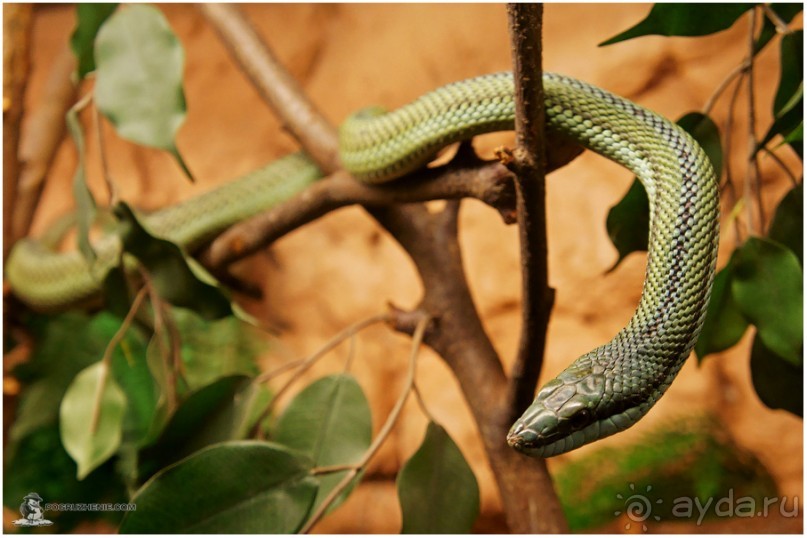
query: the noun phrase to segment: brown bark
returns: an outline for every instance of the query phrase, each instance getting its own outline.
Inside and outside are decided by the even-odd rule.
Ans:
[[[36,108],[31,111],[21,135],[19,154],[21,158],[15,206],[11,216],[11,224],[14,241],[28,234],[45,182],[46,176],[66,132],[65,115],[76,99],[77,88],[70,78],[75,68],[75,57],[69,49],[65,48],[56,58],[49,74],[42,97]]]
[[[3,127],[4,137],[3,160],[3,259],[7,256],[13,241],[13,231],[11,217],[16,197],[19,168],[18,154],[20,129],[24,106],[24,96],[29,66],[29,52],[32,17],[32,6],[28,4],[5,4],[3,8],[3,54],[4,58],[3,75]]]
[[[548,284],[547,237],[545,207],[545,164],[546,144],[544,134],[544,99],[542,81],[541,35],[542,29],[542,6],[538,4],[510,4],[507,9],[510,28],[516,100],[516,127],[517,146],[513,153],[514,159],[509,166],[516,174],[517,209],[520,243],[520,257],[522,272],[522,325],[518,353],[513,368],[508,400],[511,404],[514,419],[531,403],[542,364],[550,313],[554,300],[554,291]]]

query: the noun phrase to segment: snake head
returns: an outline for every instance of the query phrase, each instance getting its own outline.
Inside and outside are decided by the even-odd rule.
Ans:
[[[553,380],[547,383],[537,394],[533,403],[515,423],[507,436],[507,441],[510,446],[527,455],[537,457],[550,457],[570,451],[585,444],[625,429],[641,417],[645,412],[636,407],[615,410],[620,405],[607,396],[607,371],[589,356],[583,356]]]

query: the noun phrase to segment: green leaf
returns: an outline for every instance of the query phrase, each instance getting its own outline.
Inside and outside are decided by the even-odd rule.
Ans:
[[[715,172],[716,177],[720,178],[722,173],[723,161],[723,155],[719,129],[713,120],[709,117],[699,112],[692,112],[685,115],[678,120],[677,124],[690,134],[699,144],[704,150],[709,158]]]
[[[639,180],[635,179],[624,197],[615,205],[609,211],[606,222],[606,226],[609,237],[616,248],[618,253],[618,258],[609,271],[613,271],[627,255],[635,251],[646,251],[648,246],[649,220],[649,203],[646,191]]]
[[[782,111],[798,92],[803,83],[803,30],[798,30],[783,36],[781,41],[780,56],[780,77],[779,84],[774,101],[774,116],[779,117]]]
[[[187,176],[194,180],[176,146],[175,137],[186,117],[186,106],[182,83],[184,52],[180,43],[159,10],[149,5],[130,5],[111,16],[100,30],[95,42],[95,54],[97,77],[95,89],[95,100],[101,111],[115,127],[120,136],[133,142],[167,151],[175,157]]]
[[[57,422],[60,402],[71,381],[81,370],[97,361],[104,347],[94,346],[97,338],[109,338],[113,333],[98,335],[88,330],[89,317],[83,314],[71,312],[53,318],[37,317],[29,327],[37,344],[29,361],[21,364],[14,369],[14,376],[25,384],[9,435],[13,443],[42,427]],[[74,344],[82,341],[82,345]]]
[[[53,317],[37,316],[29,327],[37,344],[30,359],[14,369],[14,376],[25,384],[20,400],[15,421],[10,430],[10,440],[14,442],[40,427],[58,423],[59,405],[69,385],[80,371],[98,361],[111,338],[120,326],[121,319],[104,312],[93,317],[74,312]],[[132,345],[137,345],[138,335],[131,331],[124,340]]]
[[[83,128],[77,114],[83,105],[80,103],[70,108],[66,115],[66,122],[68,130],[75,143],[78,155],[77,166],[72,185],[73,194],[76,204],[78,231],[78,246],[87,261],[92,265],[97,258],[89,239],[89,231],[96,217],[97,209],[95,200],[86,183],[86,167],[85,142]]]
[[[725,268],[715,275],[713,287],[703,327],[700,335],[695,346],[695,351],[699,360],[703,360],[707,355],[728,349],[739,341],[749,324],[735,302],[731,292],[731,282],[733,274],[733,264],[731,259]]]
[[[780,49],[780,78],[773,106],[774,122],[757,147],[757,152],[777,135],[781,135],[799,156],[803,159],[803,51],[803,30],[798,30],[783,36]]]
[[[77,478],[81,480],[115,453],[121,441],[126,399],[124,393],[109,374],[107,366],[104,362],[98,362],[79,373],[68,388],[60,407],[60,427],[62,440],[66,450],[78,465]],[[97,416],[97,420],[93,424],[93,416]]]
[[[79,80],[83,79],[87,74],[95,70],[94,45],[96,35],[101,26],[117,7],[118,3],[95,3],[89,4],[81,3],[76,6],[77,25],[70,40],[72,50],[77,59],[77,76]]]
[[[148,474],[154,471],[207,446],[225,441],[242,439],[251,424],[244,425],[246,420],[254,417],[250,407],[254,402],[254,389],[250,379],[244,376],[232,376],[223,378],[190,394],[178,407],[155,444],[144,453],[144,460],[151,460],[144,467],[144,473]],[[268,402],[268,398],[264,397],[263,402]]]
[[[769,238],[791,249],[798,258],[803,268],[803,203],[804,193],[803,184],[798,184],[789,191],[782,199],[777,208],[768,233]]]
[[[772,3],[767,6],[773,11],[786,23],[790,23],[795,17],[799,13],[803,10],[802,3]],[[758,54],[777,33],[776,25],[767,16],[763,18],[763,24],[754,47],[754,54]]]
[[[271,443],[252,441],[237,441],[224,443],[206,448],[163,470],[152,478],[137,492],[132,500],[137,506],[137,510],[126,515],[120,529],[120,533],[239,533],[259,533],[270,534],[293,533],[299,530],[307,516],[317,491],[316,481],[309,476],[310,464],[285,448]]]
[[[783,143],[790,145],[794,150],[799,157],[799,158],[803,160],[803,121],[798,124],[799,125],[784,137]]]
[[[443,428],[436,423],[430,422],[422,445],[403,467],[397,478],[397,487],[403,518],[402,533],[434,534],[443,533],[462,534],[469,533],[479,513],[480,504],[478,484],[472,471],[458,447]]]
[[[150,273],[153,284],[162,298],[174,305],[192,309],[205,319],[218,319],[232,314],[229,298],[214,284],[215,280],[199,265],[188,258],[179,246],[164,239],[159,238],[147,231],[127,204],[120,202],[115,208],[115,213],[121,225],[120,234],[125,250],[139,259]]]
[[[211,321],[204,319],[191,310],[174,308],[172,314],[182,336],[181,353],[185,370],[185,379],[190,390],[195,390],[210,384],[219,378],[238,374],[250,376],[257,375],[260,370],[256,363],[257,357],[266,347],[263,335],[253,328],[232,317]]]
[[[345,374],[329,376],[318,380],[303,389],[290,403],[278,421],[273,438],[277,442],[298,450],[313,460],[316,467],[358,463],[371,444],[372,436],[371,410],[362,389],[353,377]],[[319,476],[320,488],[314,506],[319,505],[333,488],[343,479],[346,471]],[[339,499],[331,507],[337,506]]]
[[[803,121],[803,86],[801,86],[790,102],[784,107],[779,116],[775,118],[773,123],[764,137],[758,144],[756,151],[759,151],[769,143],[775,136],[780,135],[786,139],[790,137],[798,138],[798,130]],[[799,157],[803,159],[803,148],[797,141],[790,145]]]
[[[111,363],[111,370],[113,375],[126,397],[127,405],[124,423],[124,432],[129,439],[139,446],[147,441],[157,415],[160,394],[153,378],[147,362],[147,347],[141,338],[135,346],[127,340],[123,340],[120,345],[121,352],[114,354]]]
[[[697,3],[685,4],[673,3],[657,4],[653,6],[646,18],[631,28],[603,42],[598,46],[604,46],[634,38],[649,35],[678,36],[702,36],[718,32],[729,28],[741,16],[748,10],[753,8],[755,4],[719,4]]]
[[[163,434],[165,427],[174,411],[175,403],[171,401],[171,394],[177,390],[172,384],[173,380],[170,374],[173,365],[169,364],[171,360],[169,349],[170,343],[165,335],[153,334],[146,350],[146,365],[153,381],[155,398],[153,418],[148,430],[141,438],[138,444],[139,448],[151,445]],[[163,345],[159,344],[162,337]]]
[[[733,298],[746,318],[757,326],[759,336],[765,346],[785,359],[797,364],[801,359],[803,336],[803,297],[802,270],[796,255],[786,247],[764,238],[751,237],[734,253],[734,272],[731,284]]]
[[[803,365],[801,361],[796,364],[783,358],[765,346],[758,333],[754,339],[750,360],[752,381],[756,392],[764,404],[773,409],[784,409],[800,417],[803,417]]]

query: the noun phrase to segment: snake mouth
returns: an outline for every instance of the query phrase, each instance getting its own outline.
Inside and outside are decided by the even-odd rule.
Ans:
[[[558,439],[553,440],[550,438],[558,435],[552,435],[545,437],[520,423],[516,423],[507,436],[507,442],[510,447],[528,456],[546,458],[558,455],[572,450],[598,437],[599,427],[598,423],[594,423],[582,430],[577,431]]]
[[[510,447],[528,456],[544,458],[552,457],[568,452],[589,443],[612,435],[628,428],[640,419],[648,410],[651,406],[644,403],[602,419],[597,420],[580,429],[565,434],[561,436],[555,428],[545,427],[539,432],[534,429],[534,424],[521,420],[514,424],[507,436],[507,442]]]

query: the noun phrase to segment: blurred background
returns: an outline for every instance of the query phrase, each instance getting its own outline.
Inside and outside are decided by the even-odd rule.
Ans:
[[[737,346],[698,363],[693,356],[667,394],[645,419],[629,431],[548,461],[573,531],[642,532],[626,515],[624,499],[638,490],[670,507],[674,498],[694,495],[787,497],[787,508],[803,496],[803,423],[792,414],[765,407],[752,388],[749,367],[750,333]],[[312,99],[332,122],[338,123],[356,109],[374,104],[395,108],[440,85],[476,75],[509,69],[511,60],[504,5],[249,5],[242,7]],[[242,300],[249,311],[281,331],[263,347],[259,361],[267,369],[312,352],[344,327],[383,310],[388,302],[404,307],[416,306],[422,289],[406,254],[361,209],[348,208],[333,213],[281,239],[267,251],[236,265],[235,274],[264,288],[264,301]],[[158,208],[203,191],[296,149],[295,144],[234,64],[204,19],[191,5],[160,5],[186,51],[185,89],[189,115],[177,138],[179,147],[198,181],[191,186],[168,154],[120,141],[104,124],[112,174],[121,187],[123,199],[145,209]],[[549,276],[556,293],[541,384],[553,377],[575,358],[610,339],[631,316],[640,294],[646,256],[634,253],[607,275],[617,256],[604,228],[608,211],[629,190],[632,174],[588,152],[548,178]],[[747,55],[748,21],[743,17],[729,30],[702,38],[644,37],[602,48],[596,45],[642,20],[650,4],[546,4],[544,19],[544,67],[598,85],[673,119],[702,108],[722,80]],[[503,224],[495,211],[473,200],[462,204],[460,230],[467,276],[485,326],[507,368],[515,354],[519,331],[519,270],[517,230]],[[402,418],[353,495],[315,528],[315,532],[394,533],[401,528],[394,476],[423,440],[426,419],[411,398]],[[416,378],[429,410],[458,444],[480,483],[482,509],[474,531],[495,533],[505,529],[497,490],[473,421],[452,374],[436,355],[424,350]],[[352,369],[369,398],[376,430],[396,400],[403,378],[411,340],[376,326],[357,336]],[[75,8],[69,5],[38,5],[34,10],[31,70],[25,97],[27,109],[39,108],[51,69],[65,49],[75,23]],[[782,517],[775,510],[766,518],[719,518],[712,511],[703,520],[667,517],[647,523],[651,532],[802,532],[802,517]],[[60,146],[33,224],[33,235],[42,235],[56,218],[73,208],[70,186],[77,159],[72,142],[65,140]],[[768,46],[755,64],[759,125],[770,125],[770,105],[778,79],[778,49]],[[770,216],[791,183],[771,159],[761,159],[762,201]],[[724,158],[739,171],[745,170],[747,114],[738,112],[733,127],[736,151]],[[350,346],[345,344],[306,375],[311,379],[342,370]],[[95,135],[87,137],[90,186],[104,193]],[[13,424],[15,395],[22,388],[6,368],[4,432]],[[491,156],[495,147],[514,144],[512,133],[479,136],[474,145],[482,156]],[[17,517],[16,500],[6,488],[5,529]],[[711,116],[722,126],[729,101],[726,95],[718,101]],[[111,530],[103,523],[76,521],[75,531]],[[718,269],[725,263],[733,244],[723,235]],[[800,171],[799,160],[785,156],[788,166]],[[6,467],[6,484],[16,469]]]

